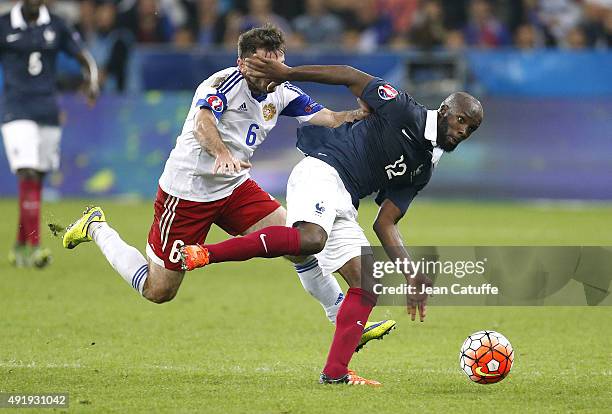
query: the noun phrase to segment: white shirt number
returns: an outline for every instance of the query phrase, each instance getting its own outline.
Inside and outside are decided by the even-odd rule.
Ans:
[[[36,76],[40,74],[42,72],[43,66],[41,59],[41,53],[39,52],[32,52],[29,57],[28,68],[29,74],[32,76]]]
[[[405,174],[407,170],[407,167],[405,163],[404,164],[404,159],[403,154],[399,159],[392,164],[385,166],[385,169],[387,173],[389,181],[390,180],[396,176],[401,176]]]

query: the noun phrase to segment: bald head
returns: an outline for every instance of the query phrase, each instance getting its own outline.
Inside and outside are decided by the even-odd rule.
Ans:
[[[482,121],[483,117],[483,107],[479,100],[465,92],[455,92],[447,97],[442,103],[441,106],[446,105],[452,113],[464,113],[473,118],[479,120],[479,125]]]
[[[444,150],[449,152],[454,150],[458,144],[469,137],[480,125],[483,119],[483,108],[479,100],[467,93],[463,92],[456,92],[447,97],[442,103],[438,111],[438,133],[437,144]]]

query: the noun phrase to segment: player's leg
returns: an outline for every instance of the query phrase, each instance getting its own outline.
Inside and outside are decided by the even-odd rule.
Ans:
[[[2,125],[2,132],[5,149],[11,169],[17,176],[19,193],[19,217],[16,242],[14,248],[9,255],[9,259],[12,264],[18,266],[26,266],[32,264],[42,268],[50,262],[50,252],[46,249],[40,249],[40,205],[44,172],[54,167],[49,162],[48,148],[43,145],[43,139],[38,126],[34,121],[26,120],[17,120]]]
[[[347,368],[353,354],[361,339],[369,316],[376,303],[376,296],[361,286],[361,280],[362,264],[367,268],[371,268],[372,256],[353,257],[340,268],[339,272],[349,284],[349,289],[338,314],[334,335],[326,363],[321,376],[321,383],[336,383],[354,381],[351,377],[354,373]],[[368,383],[366,379],[366,385],[379,385],[376,381]]]
[[[64,236],[64,246],[71,249],[84,242],[94,241],[111,266],[130,286],[147,299],[159,304],[171,300],[175,296],[182,281],[184,272],[178,270],[174,271],[166,269],[143,255],[139,250],[125,242],[116,231],[106,222],[106,218],[102,210],[98,207],[88,207],[81,218],[69,226]]]
[[[348,199],[341,200],[338,204],[338,215],[335,220],[325,248],[318,256],[320,264],[324,271],[333,272],[338,271],[347,282],[349,288],[338,313],[335,332],[328,356],[327,362],[321,376],[321,383],[343,383],[367,385],[381,385],[376,382],[363,379],[348,369],[348,364],[356,348],[368,341],[369,331],[383,331],[378,339],[391,330],[395,325],[395,321],[383,321],[372,324],[367,323],[371,311],[376,302],[376,298],[367,289],[363,289],[362,282],[362,272],[367,272],[372,265],[373,259],[371,255],[364,255],[364,248],[368,248],[369,243],[357,221],[357,212]]]
[[[294,263],[294,266],[304,289],[317,299],[323,308],[326,315],[331,322],[335,323],[337,313],[344,295],[336,278],[330,273],[325,274],[319,265],[316,257],[311,255],[298,257],[292,256],[284,256],[289,260]],[[270,226],[281,226],[286,224],[286,211],[281,205],[278,208],[242,233],[244,235],[258,231]]]
[[[18,267],[35,264],[33,260],[33,254],[40,255],[40,207],[42,188],[42,182],[45,174],[30,168],[19,168],[16,173],[18,181],[19,201],[19,216],[17,236],[17,241],[13,250],[15,261],[10,261]],[[36,261],[37,265],[41,267],[48,264],[49,260],[45,260],[44,262]]]
[[[156,263],[150,258],[148,258],[148,277],[144,280],[142,294],[146,299],[159,304],[170,301],[175,297],[182,282],[185,272],[181,270],[170,270]]]
[[[110,264],[120,276],[138,292],[142,293],[144,284],[149,272],[147,260],[138,249],[126,243],[120,236],[117,231],[108,224],[104,213],[100,207],[87,207],[81,217],[67,227],[63,239],[63,247],[72,249],[85,242],[94,241]]]
[[[43,180],[47,173],[58,170],[60,166],[60,147],[62,130],[59,126],[49,125],[38,125],[38,135],[40,140],[38,149],[39,153],[39,164],[37,169],[39,180],[38,193],[39,207],[35,225],[37,231],[33,234],[31,242],[33,246],[31,254],[31,260],[34,265],[38,267],[43,267],[50,263],[51,259],[51,254],[50,249],[39,247],[40,229],[40,203]]]
[[[68,227],[63,240],[65,247],[71,249],[83,242],[94,241],[111,265],[128,284],[147,299],[156,303],[166,302],[174,298],[182,281],[184,273],[180,268],[178,249],[184,242],[195,243],[203,240],[212,222],[213,208],[206,210],[206,203],[198,203],[186,201],[170,196],[159,188],[154,206],[154,220],[149,233],[146,249],[148,258],[145,258],[139,250],[123,241],[119,235],[106,221],[105,215],[99,207],[88,208],[80,219]]]

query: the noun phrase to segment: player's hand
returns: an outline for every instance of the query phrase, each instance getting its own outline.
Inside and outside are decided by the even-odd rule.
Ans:
[[[357,97],[356,99],[361,110],[369,115],[370,114],[373,112],[372,108],[364,101],[361,98]]]
[[[371,108],[364,102],[360,98],[356,98],[360,107],[361,108],[348,112],[345,122],[353,122],[361,120],[365,118],[371,114]]]
[[[421,294],[423,286],[430,287],[433,285],[431,280],[426,275],[418,274],[413,277],[409,277],[407,278],[409,286],[413,286],[416,293],[414,294],[407,294],[407,310],[411,317],[412,322],[416,320],[417,310],[418,312],[420,321],[423,322],[426,316],[427,300],[429,295],[425,293]]]
[[[221,154],[217,155],[213,168],[213,174],[226,174],[231,175],[239,172],[243,169],[249,168],[251,167],[251,163],[247,161],[243,161],[236,158],[228,151]]]
[[[245,59],[245,75],[256,78],[267,79],[272,83],[277,85],[287,80],[289,75],[290,67],[278,61],[278,60],[256,55],[250,57]],[[267,88],[270,89],[270,84]]]

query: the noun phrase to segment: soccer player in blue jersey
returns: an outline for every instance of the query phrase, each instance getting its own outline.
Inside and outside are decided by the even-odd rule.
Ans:
[[[42,182],[45,174],[59,167],[59,151],[61,135],[59,110],[56,98],[56,58],[60,50],[76,58],[82,67],[87,84],[87,96],[92,105],[98,94],[98,78],[96,65],[90,54],[83,48],[78,33],[72,30],[58,17],[50,13],[42,0],[24,0],[16,4],[9,13],[0,17],[0,64],[3,70],[4,82],[2,125],[1,129],[6,153],[12,172],[17,175],[19,191],[19,219],[16,245],[9,254],[9,261],[14,265],[20,267],[32,265],[44,268],[50,261],[50,251],[39,247],[40,205]]]
[[[181,251],[184,268],[188,270],[211,263],[246,260],[252,257],[314,254],[325,272],[339,272],[350,286],[336,319],[336,329],[326,364],[320,378],[320,383],[340,383],[377,386],[381,383],[357,376],[348,365],[377,297],[362,284],[361,273],[371,275],[372,255],[362,255],[362,247],[370,245],[357,221],[358,200],[377,192],[376,200],[380,208],[373,227],[386,252],[393,261],[408,259],[397,225],[415,196],[429,181],[435,166],[444,152],[451,152],[480,126],[483,118],[483,108],[477,99],[464,92],[455,93],[446,98],[437,110],[428,110],[409,95],[384,80],[347,66],[302,66],[291,68],[280,62],[254,56],[246,60],[246,72],[249,76],[271,80],[270,88],[283,81],[309,81],[347,86],[351,92],[370,106],[372,114],[363,120],[331,128],[316,126],[302,126],[298,131],[298,148],[308,156],[292,170],[287,187],[287,227],[269,227],[242,237],[211,245],[184,246]],[[409,297],[409,310],[414,321],[418,309],[421,322],[425,318],[427,294]],[[408,279],[419,290],[430,282],[423,275],[413,275]]]

